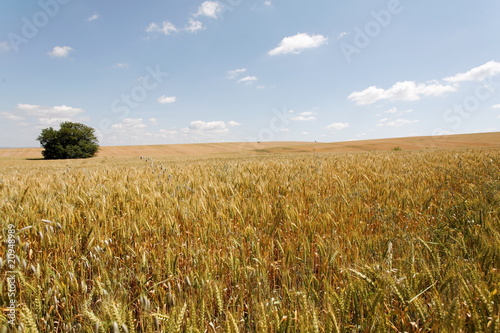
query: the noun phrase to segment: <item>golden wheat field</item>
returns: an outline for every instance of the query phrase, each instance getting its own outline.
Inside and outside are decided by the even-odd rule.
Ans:
[[[0,324],[3,332],[428,332],[500,332],[500,147],[330,153],[301,153],[242,156],[207,156],[101,157],[85,160],[55,161],[0,159],[1,252],[14,254],[14,259],[4,254],[1,262],[0,299],[3,309]]]

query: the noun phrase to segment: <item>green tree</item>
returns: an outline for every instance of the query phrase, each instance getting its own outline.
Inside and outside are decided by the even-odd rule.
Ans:
[[[92,157],[98,152],[99,148],[98,140],[94,133],[94,129],[83,124],[71,122],[62,122],[59,130],[55,130],[51,127],[43,130],[37,139],[45,150],[42,153],[45,159],[64,159],[87,158]]]

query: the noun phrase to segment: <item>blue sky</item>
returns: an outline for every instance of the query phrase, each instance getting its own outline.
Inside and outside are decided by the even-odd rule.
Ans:
[[[325,142],[409,136],[500,131],[500,2],[496,0],[465,1],[393,0],[326,1],[268,0],[171,1],[167,0],[52,0],[28,1],[6,0],[0,3],[0,147],[37,147],[36,139],[42,128],[57,127],[63,121],[82,122],[95,128],[102,145],[121,145],[245,141],[318,141]]]

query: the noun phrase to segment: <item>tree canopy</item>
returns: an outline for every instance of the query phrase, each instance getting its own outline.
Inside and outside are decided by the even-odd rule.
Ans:
[[[83,124],[71,122],[62,122],[59,130],[55,130],[51,127],[43,129],[41,133],[37,139],[45,150],[42,153],[45,159],[65,159],[88,158],[92,157],[98,152],[99,148],[98,140],[94,133],[94,129]]]

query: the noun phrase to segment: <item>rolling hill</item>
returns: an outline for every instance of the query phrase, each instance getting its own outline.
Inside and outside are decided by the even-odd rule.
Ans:
[[[390,150],[398,147],[404,150],[450,148],[485,147],[500,147],[500,131],[490,133],[466,134],[455,135],[413,137],[367,140],[328,143],[312,142],[261,142],[217,143],[181,144],[129,146],[102,146],[98,156],[102,157],[109,156],[148,156],[171,155],[199,155],[232,154],[236,155],[305,152],[340,152],[382,150]],[[0,150],[0,158],[12,158],[16,159],[35,158],[41,158],[42,148],[5,148]]]

